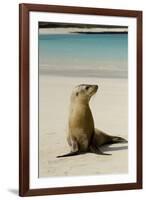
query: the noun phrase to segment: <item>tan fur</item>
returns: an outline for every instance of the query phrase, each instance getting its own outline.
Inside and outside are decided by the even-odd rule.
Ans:
[[[73,91],[71,97],[70,113],[69,118],[69,130],[68,132],[70,140],[75,140],[79,149],[79,151],[87,151],[92,138],[94,134],[94,122],[93,118],[89,105],[89,101],[92,95],[95,94],[98,88],[98,86],[94,85],[78,85]]]
[[[71,149],[71,152],[67,154],[57,157],[64,157],[73,155],[77,155],[78,153],[87,152],[89,151],[94,153],[108,155],[103,153],[102,153],[98,147],[102,145],[110,143],[114,143],[126,141],[125,139],[118,137],[110,136],[94,127],[94,122],[93,118],[89,105],[90,98],[95,94],[99,86],[95,85],[82,85],[84,84],[76,86],[73,91],[71,96],[70,111],[69,116],[68,131],[68,135],[67,140],[69,145]]]

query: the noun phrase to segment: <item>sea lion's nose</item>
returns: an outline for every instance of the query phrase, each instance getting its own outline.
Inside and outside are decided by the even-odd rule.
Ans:
[[[98,89],[98,85],[94,85],[94,86],[96,90]]]

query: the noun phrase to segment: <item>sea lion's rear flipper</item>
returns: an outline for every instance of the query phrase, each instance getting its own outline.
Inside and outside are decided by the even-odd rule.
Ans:
[[[96,145],[90,145],[89,150],[92,154],[93,153],[100,155],[110,155],[112,154],[105,153],[100,150],[99,147],[94,146]]]
[[[112,136],[111,144],[112,143],[126,143],[129,142],[125,139],[121,137],[117,136]]]
[[[93,141],[94,139],[94,144],[96,144],[98,146],[106,145],[107,144],[122,143],[127,143],[128,141],[124,138],[118,136],[114,136],[107,134],[104,132],[96,128],[95,131]]]
[[[80,153],[77,151],[75,152],[70,152],[66,154],[58,156],[57,157],[57,158],[66,157],[78,155]]]

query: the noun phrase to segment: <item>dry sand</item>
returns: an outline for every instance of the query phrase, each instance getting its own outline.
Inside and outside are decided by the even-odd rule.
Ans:
[[[62,158],[56,158],[56,156],[69,152],[69,147],[66,140],[67,128],[67,124],[69,108],[70,95],[73,87],[79,84],[84,83],[99,84],[99,89],[96,95],[91,100],[90,105],[93,115],[96,127],[108,133],[126,138],[128,138],[128,86],[127,79],[113,79],[91,78],[75,78],[63,77],[51,77],[47,75],[40,75],[39,82],[39,92],[40,96],[39,101],[39,177],[71,176],[87,175],[110,174],[128,173],[128,144],[118,144],[102,147],[102,151],[113,154],[111,156],[99,155],[89,153],[72,157]]]

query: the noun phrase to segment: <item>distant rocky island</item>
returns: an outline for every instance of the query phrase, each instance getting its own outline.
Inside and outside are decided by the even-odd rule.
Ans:
[[[120,34],[122,33],[127,34],[128,32],[128,27],[126,26],[120,26],[108,25],[104,25],[86,24],[79,24],[63,23],[45,22],[39,22],[39,34],[74,34],[101,34],[99,33],[106,34]]]
[[[87,29],[98,28],[106,28],[113,29],[117,28],[120,29],[118,28],[124,29],[129,27],[125,26],[121,26],[107,25],[102,25],[86,24],[76,24],[66,23],[62,23],[46,22],[39,22],[39,28],[87,28],[85,29],[89,28]]]

